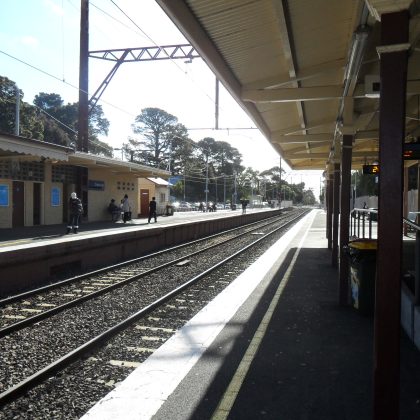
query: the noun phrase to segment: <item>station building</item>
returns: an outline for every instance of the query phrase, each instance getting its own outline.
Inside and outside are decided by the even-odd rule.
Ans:
[[[108,220],[110,216],[106,209],[112,197],[118,205],[126,193],[131,204],[133,217],[147,217],[149,198],[155,195],[159,210],[165,208],[169,197],[169,185],[166,180],[171,175],[168,171],[106,157],[75,151],[70,148],[23,137],[0,133],[0,228],[41,225],[58,224],[67,222],[68,214],[68,203],[71,192],[76,192],[84,204],[83,220],[90,222]]]

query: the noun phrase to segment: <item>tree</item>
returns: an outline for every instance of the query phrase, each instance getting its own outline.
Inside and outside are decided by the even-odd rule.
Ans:
[[[304,190],[303,193],[303,201],[302,201],[304,205],[314,205],[316,201],[315,197],[312,190]]]
[[[187,130],[182,124],[178,123],[178,119],[165,111],[158,108],[146,108],[135,118],[135,122],[132,126],[134,133],[141,135],[141,140],[129,138],[129,142],[124,149],[132,156],[134,160],[157,167],[162,166],[168,167],[173,158],[172,153],[175,148],[182,146],[182,140],[188,139]]]
[[[78,122],[78,103],[69,103],[65,105],[60,95],[53,93],[40,92],[34,99],[34,105],[41,111],[40,118],[44,125],[43,140],[54,143],[69,146],[76,147]],[[109,121],[104,117],[103,108],[98,104],[92,111],[89,117],[88,137],[89,141],[89,151],[94,154],[112,157],[112,147],[97,138],[100,135],[107,135],[109,128]]]
[[[11,134],[15,134],[16,114],[16,96],[17,84],[6,77],[0,76],[0,131]],[[37,116],[33,107],[23,102],[23,92],[19,89],[20,113],[20,135],[31,138],[43,139],[43,127]]]

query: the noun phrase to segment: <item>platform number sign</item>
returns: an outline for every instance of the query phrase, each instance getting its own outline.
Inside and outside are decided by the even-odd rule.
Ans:
[[[378,175],[379,173],[379,165],[375,164],[371,165],[363,165],[363,174]]]

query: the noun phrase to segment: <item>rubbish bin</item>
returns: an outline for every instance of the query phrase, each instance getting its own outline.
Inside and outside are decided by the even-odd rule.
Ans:
[[[351,288],[352,306],[359,312],[364,315],[370,315],[373,313],[374,305],[375,286],[376,264],[377,240],[368,239],[359,239],[349,243],[347,249],[350,261],[350,280]]]
[[[231,210],[236,210],[236,204],[232,204],[231,206]]]
[[[173,214],[173,206],[168,206],[170,205],[166,206],[166,216],[172,216]]]

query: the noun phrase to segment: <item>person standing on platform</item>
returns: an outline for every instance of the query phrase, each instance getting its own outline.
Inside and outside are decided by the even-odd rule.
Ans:
[[[246,200],[243,200],[242,203],[242,214],[246,214],[246,210],[247,204],[248,204]]]
[[[123,222],[125,223],[130,220],[131,220],[131,206],[127,194],[125,194],[123,199],[122,202],[122,210],[124,214],[123,215]]]
[[[155,197],[152,197],[152,199],[149,204],[149,213],[148,222],[149,224],[153,216],[155,223],[157,222],[156,205]]]
[[[77,196],[76,192],[72,192],[70,197],[69,204],[69,221],[67,226],[67,230],[66,234],[70,233],[72,229],[75,234],[79,233],[78,232],[79,224],[79,219],[83,212],[83,206],[81,200]]]

